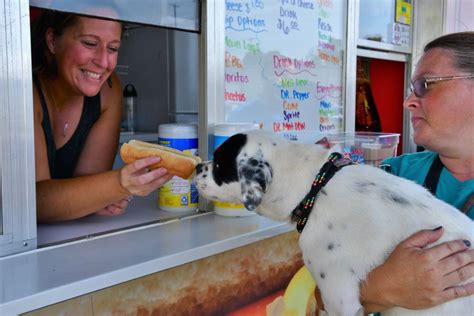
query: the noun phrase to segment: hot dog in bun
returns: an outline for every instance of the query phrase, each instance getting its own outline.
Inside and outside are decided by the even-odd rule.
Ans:
[[[137,140],[131,140],[127,143],[125,143],[121,146],[120,153],[121,157],[124,162],[129,163],[133,162],[138,159],[153,156],[158,156],[162,158],[158,163],[149,166],[150,169],[155,169],[161,167],[167,168],[168,172],[181,178],[188,179],[194,171],[196,166],[201,162],[200,158],[191,154],[172,148],[160,145]]]

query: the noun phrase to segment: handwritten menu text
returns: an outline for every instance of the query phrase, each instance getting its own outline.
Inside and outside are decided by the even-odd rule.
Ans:
[[[225,101],[227,121],[237,121],[258,122],[265,129],[280,133],[290,139],[298,139],[301,132],[308,131],[323,132],[340,130],[342,122],[342,78],[343,26],[344,21],[342,0],[284,0],[272,1],[256,0],[230,1],[226,0],[225,71]]]

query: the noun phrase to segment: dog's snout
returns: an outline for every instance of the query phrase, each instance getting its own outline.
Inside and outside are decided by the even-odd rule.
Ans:
[[[202,172],[203,168],[203,164],[201,163],[199,163],[196,167],[196,174],[198,174]]]

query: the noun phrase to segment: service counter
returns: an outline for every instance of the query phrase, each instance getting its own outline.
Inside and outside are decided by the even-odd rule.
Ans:
[[[145,198],[135,198],[124,215],[117,217],[106,217],[92,216],[78,221],[53,225],[40,225],[38,231],[39,243],[48,246],[21,254],[0,258],[1,293],[0,298],[0,315],[11,315],[23,313],[77,297],[142,277],[254,243],[292,231],[290,224],[278,223],[259,216],[235,218],[222,217],[213,213],[195,213],[184,217],[178,213],[169,213],[158,211],[156,205],[156,195]],[[57,244],[59,235],[63,239],[73,240],[67,243]],[[146,216],[150,222],[146,225],[138,225]],[[54,236],[55,230],[58,235]]]

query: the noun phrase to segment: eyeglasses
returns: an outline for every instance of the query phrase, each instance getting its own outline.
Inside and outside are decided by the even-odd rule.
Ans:
[[[410,91],[420,98],[424,96],[426,93],[429,86],[434,83],[442,81],[447,81],[451,80],[464,79],[474,78],[474,75],[464,75],[462,76],[449,76],[443,77],[425,78],[421,78],[417,79],[411,83]]]

